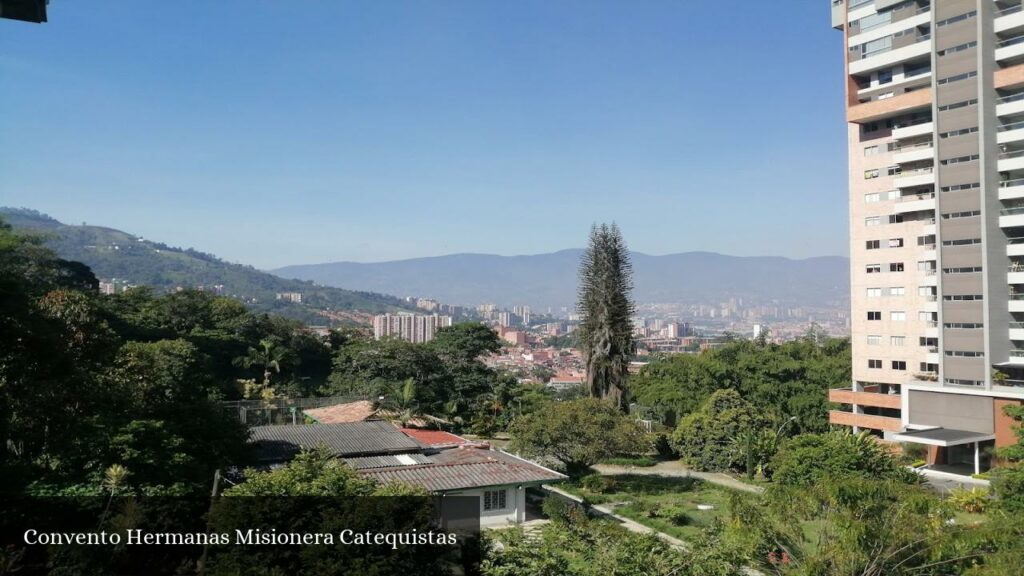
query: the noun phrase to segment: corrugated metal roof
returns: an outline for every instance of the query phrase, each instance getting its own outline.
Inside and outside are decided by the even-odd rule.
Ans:
[[[435,430],[427,430],[412,428],[401,428],[402,432],[418,441],[425,446],[455,446],[469,443],[469,440],[448,432]]]
[[[312,449],[320,446],[324,446],[338,456],[365,456],[420,451],[421,447],[416,441],[404,434],[388,422],[378,421],[369,421],[357,423],[261,426],[251,428],[251,440],[254,445],[258,461],[266,462],[284,461],[290,459],[301,449]]]
[[[567,477],[532,463],[497,451],[468,448],[446,450],[431,457],[432,464],[379,469],[361,470],[361,474],[383,483],[396,481],[421,486],[432,492],[437,492],[482,487],[515,484],[540,483],[562,480]]]
[[[348,458],[343,459],[348,465],[356,469],[367,469],[384,468],[413,465],[422,464],[428,464],[432,461],[424,454],[410,453],[405,454]]]

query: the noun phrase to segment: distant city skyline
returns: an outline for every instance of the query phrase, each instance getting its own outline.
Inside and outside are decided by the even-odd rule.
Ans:
[[[505,255],[542,254],[581,246],[592,223],[617,220],[631,249],[649,254],[708,251],[741,256],[772,255],[796,258],[848,254],[843,84],[834,72],[844,56],[821,21],[829,16],[824,3],[749,4],[741,11],[714,1],[675,3],[591,2],[312,4],[300,11],[277,2],[83,3],[51,2],[46,26],[0,21],[0,134],[0,205],[34,208],[67,223],[108,226],[266,269],[292,264],[338,261],[373,262],[468,252]],[[793,73],[777,74],[781,62]]]

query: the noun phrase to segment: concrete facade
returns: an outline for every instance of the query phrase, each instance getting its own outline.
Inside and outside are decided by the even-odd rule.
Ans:
[[[853,379],[850,390],[831,392],[830,400],[842,405],[830,418],[833,423],[871,430],[886,437],[904,430],[939,428],[994,434],[996,447],[1010,441],[1001,406],[1024,399],[1024,14],[1019,0],[830,0],[833,27],[843,30],[848,130]]]

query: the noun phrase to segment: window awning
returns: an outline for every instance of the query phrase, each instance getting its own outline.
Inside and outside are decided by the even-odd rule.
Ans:
[[[968,431],[943,428],[932,428],[921,430],[910,430],[892,435],[889,439],[899,442],[906,442],[944,447],[975,443],[995,439],[995,435]]]

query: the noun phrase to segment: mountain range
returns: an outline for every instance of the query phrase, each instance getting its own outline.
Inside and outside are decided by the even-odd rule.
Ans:
[[[172,247],[119,230],[98,226],[64,224],[42,213],[30,209],[0,207],[0,218],[16,228],[42,234],[46,244],[62,258],[86,263],[99,279],[115,279],[123,284],[150,286],[159,291],[170,291],[181,287],[188,288],[221,286],[224,294],[238,298],[258,310],[276,312],[314,324],[327,324],[327,320],[319,311],[330,310],[334,319],[366,321],[365,314],[406,309],[406,304],[397,298],[376,293],[355,291],[316,285],[312,282],[284,278],[244,265],[226,262],[212,255],[195,250]],[[278,293],[301,293],[301,303],[276,299]]]
[[[493,303],[506,307],[521,304],[542,308],[571,306],[576,297],[577,271],[582,249],[569,249],[547,254],[508,256],[469,253],[374,263],[341,262],[288,266],[271,271],[276,275],[354,289],[433,298],[447,303],[462,304]],[[755,302],[818,306],[845,306],[849,298],[849,261],[846,257],[829,256],[795,260],[781,257],[737,257],[708,252],[689,252],[657,256],[632,252],[635,286],[634,299],[640,303],[713,304],[735,297]]]

